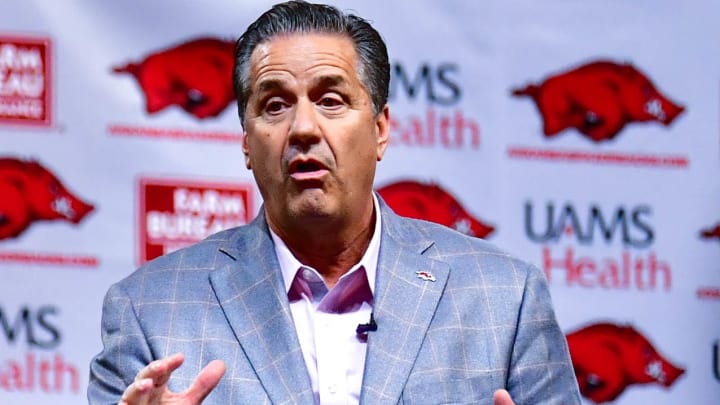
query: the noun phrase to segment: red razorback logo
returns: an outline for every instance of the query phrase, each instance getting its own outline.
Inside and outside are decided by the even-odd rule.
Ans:
[[[720,223],[719,223],[713,227],[702,230],[701,229],[700,236],[704,239],[712,239],[714,238],[720,240]]]
[[[378,188],[377,192],[398,215],[434,222],[454,229],[471,236],[484,238],[494,231],[494,227],[484,223],[470,215],[458,202],[455,198],[446,191],[435,184],[424,184],[413,181],[401,181]]]
[[[35,161],[24,161],[13,158],[0,158],[0,215],[0,240],[17,237],[29,227],[31,223],[40,220],[55,220],[62,219],[77,224],[89,213],[94,209],[93,205],[84,202],[69,192],[61,182],[52,173]]]
[[[573,365],[581,394],[596,403],[601,403],[615,400],[629,385],[656,383],[668,388],[684,373],[684,369],[677,367],[660,355],[646,337],[630,326],[622,326],[609,323],[597,323],[582,328],[567,335],[568,344]]]
[[[172,105],[176,105],[197,118],[202,119],[219,115],[234,99],[232,80],[234,42],[210,38],[201,38],[188,41],[170,48],[152,53],[139,62],[132,62],[113,68],[115,73],[128,73],[134,76],[145,95],[147,114],[154,114]]]
[[[544,121],[543,130],[546,137],[552,137],[569,128],[574,128],[596,143],[610,140],[616,137],[626,124],[633,122],[656,121],[668,126],[684,111],[684,107],[674,103],[660,93],[646,75],[631,64],[620,64],[609,61],[595,61],[549,77],[538,84],[532,84],[512,90],[512,95],[532,97]]]

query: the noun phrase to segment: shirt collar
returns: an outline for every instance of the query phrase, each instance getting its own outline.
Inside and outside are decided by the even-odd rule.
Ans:
[[[373,234],[367,249],[358,263],[353,266],[341,279],[347,276],[362,266],[365,270],[370,290],[374,294],[375,279],[380,245],[380,239],[382,222],[377,197],[373,192],[373,202],[375,214],[375,224]],[[269,228],[274,245],[275,252],[281,269],[286,292],[288,292],[298,271],[302,268],[311,268],[298,261],[281,238]]]

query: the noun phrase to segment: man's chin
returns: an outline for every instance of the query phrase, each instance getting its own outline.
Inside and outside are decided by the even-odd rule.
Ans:
[[[292,204],[293,208],[291,210],[293,216],[299,219],[303,219],[304,218],[309,220],[327,218],[332,217],[332,211],[327,196],[319,190],[318,192],[306,193]]]

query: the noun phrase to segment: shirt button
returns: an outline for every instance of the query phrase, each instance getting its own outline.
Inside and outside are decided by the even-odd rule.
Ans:
[[[338,393],[337,392],[338,388],[336,383],[335,385],[334,383],[328,386],[328,392],[332,394]]]

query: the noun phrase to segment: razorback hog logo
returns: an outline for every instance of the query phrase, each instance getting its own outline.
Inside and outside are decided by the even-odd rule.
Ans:
[[[716,239],[720,240],[720,223],[714,226],[716,227],[709,228],[702,230],[701,230],[700,234],[701,238],[706,239]]]
[[[609,61],[596,61],[549,77],[539,84],[532,84],[512,90],[512,95],[532,97],[544,121],[543,130],[546,137],[552,137],[569,128],[574,128],[596,143],[610,140],[616,137],[626,124],[636,122],[656,121],[668,126],[684,111],[684,107],[674,103],[660,93],[647,76],[631,64],[620,64]]]
[[[94,209],[93,205],[84,202],[69,192],[57,178],[52,173],[35,161],[24,161],[13,158],[0,158],[0,215],[0,240],[17,237],[29,227],[31,223],[40,220],[65,220],[77,225],[88,213]]]
[[[669,388],[685,370],[675,366],[659,354],[647,338],[630,326],[623,326],[607,323],[597,323],[580,329],[567,335],[569,350],[581,394],[596,403],[601,403],[615,400],[629,385],[638,384],[657,383]]]
[[[471,236],[484,238],[494,231],[494,227],[484,223],[470,215],[457,201],[452,195],[435,184],[424,184],[412,181],[401,181],[378,188],[377,192],[398,215],[434,222],[454,229]]]
[[[128,73],[134,76],[145,95],[147,114],[154,114],[172,105],[180,106],[185,111],[199,119],[218,116],[234,99],[232,80],[234,42],[210,38],[200,38],[151,54],[139,62],[132,62],[112,68],[115,73]]]

